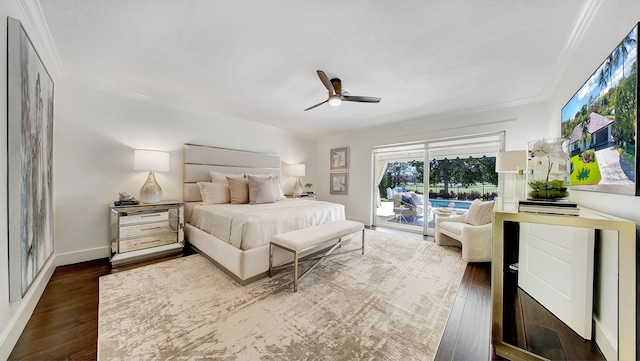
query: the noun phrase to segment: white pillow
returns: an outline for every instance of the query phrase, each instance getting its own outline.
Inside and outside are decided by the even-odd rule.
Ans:
[[[270,176],[266,178],[261,177],[257,177],[249,175],[248,177],[249,197],[249,203],[254,204],[273,203],[277,200],[278,196],[275,192],[274,183],[274,178]]]
[[[212,181],[213,182],[225,182],[227,181],[227,177],[232,178],[244,178],[244,174],[242,173],[233,173],[227,174],[215,171],[209,171]]]
[[[493,201],[483,202],[479,199],[475,199],[470,206],[469,211],[466,213],[465,222],[473,225],[478,226],[484,225],[492,222],[492,219],[494,203]]]
[[[225,182],[197,182],[198,186],[199,186],[203,204],[221,204],[230,202],[230,192],[228,184],[225,179]]]

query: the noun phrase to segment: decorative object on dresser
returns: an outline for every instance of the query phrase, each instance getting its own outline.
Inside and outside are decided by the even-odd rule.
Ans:
[[[566,215],[576,216],[580,214],[580,210],[575,202],[571,202],[567,200],[563,201],[547,201],[527,200],[523,200],[518,203],[518,210],[519,212],[547,214]]]
[[[135,262],[149,258],[181,253],[184,245],[184,204],[180,202],[167,202],[147,205],[111,206],[110,211],[109,237],[112,250],[111,262],[112,266],[118,266],[123,264]]]
[[[305,168],[305,164],[292,164],[288,166],[287,172],[289,176],[296,177],[295,185],[294,183],[292,194],[303,194],[303,188],[301,182],[299,178],[305,176],[306,169]]]
[[[53,210],[53,161],[54,83],[20,21],[8,16],[7,21],[7,118],[5,143],[7,154],[7,182],[5,190],[7,194],[8,240],[8,268],[9,272],[8,301],[12,302],[22,299],[54,251]]]
[[[131,195],[125,192],[119,192],[119,199],[116,201],[114,201],[114,205],[117,206],[138,205],[139,203],[140,202]]]
[[[307,190],[307,194],[311,194],[315,193],[310,189],[314,186],[313,185],[312,183],[305,183],[304,186]]]
[[[304,193],[302,194],[285,194],[285,198],[300,199],[317,200],[317,195],[312,193],[313,194]]]
[[[567,199],[569,195],[568,191],[570,174],[569,143],[569,139],[559,138],[546,138],[528,142],[527,181],[527,199],[532,200],[558,200]]]
[[[134,170],[148,171],[148,177],[145,183],[140,190],[140,201],[143,203],[156,203],[162,201],[162,190],[155,178],[154,171],[169,171],[170,167],[169,153],[160,151],[148,150],[134,150]]]

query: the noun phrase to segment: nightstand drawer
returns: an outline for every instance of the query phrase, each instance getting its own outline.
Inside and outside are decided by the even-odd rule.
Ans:
[[[143,237],[156,234],[169,233],[175,234],[177,232],[176,221],[172,227],[172,222],[167,221],[165,222],[158,222],[125,226],[120,226],[120,238],[139,237]]]
[[[169,211],[163,210],[158,211],[136,212],[132,214],[121,215],[119,219],[121,225],[128,224],[140,223],[144,222],[165,221],[169,219]]]
[[[135,238],[127,240],[121,240],[119,243],[119,253],[128,252],[138,250],[145,249],[167,245],[176,243],[176,238],[175,234],[163,234],[161,235],[151,236],[145,237]]]

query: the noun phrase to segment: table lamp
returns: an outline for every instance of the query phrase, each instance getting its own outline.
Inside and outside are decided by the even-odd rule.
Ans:
[[[134,150],[134,170],[148,171],[148,178],[140,190],[140,201],[143,203],[159,203],[162,199],[162,190],[155,178],[154,171],[169,171],[170,168],[169,153],[160,151],[148,150]]]
[[[521,200],[525,198],[524,179],[524,170],[526,165],[527,155],[526,150],[517,150],[515,151],[511,151],[499,152],[496,157],[496,162],[495,171],[498,173],[506,173],[515,174],[516,177],[513,183],[513,188],[512,197],[516,200]]]
[[[288,175],[295,177],[296,177],[296,181],[293,188],[292,193],[298,195],[303,193],[303,187],[301,183],[300,177],[306,176],[305,175],[305,164],[292,164],[294,165],[289,165],[288,170]]]

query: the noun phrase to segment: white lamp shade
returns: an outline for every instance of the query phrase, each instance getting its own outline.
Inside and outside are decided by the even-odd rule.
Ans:
[[[526,166],[527,153],[526,150],[518,150],[514,151],[499,152],[496,157],[496,162],[495,171],[498,173],[516,173],[520,169],[524,169]]]
[[[170,166],[169,153],[167,152],[148,150],[134,150],[134,169],[141,171],[170,171]]]
[[[287,170],[288,175],[296,177],[300,177],[305,176],[305,164],[292,164],[294,165],[289,165]]]

